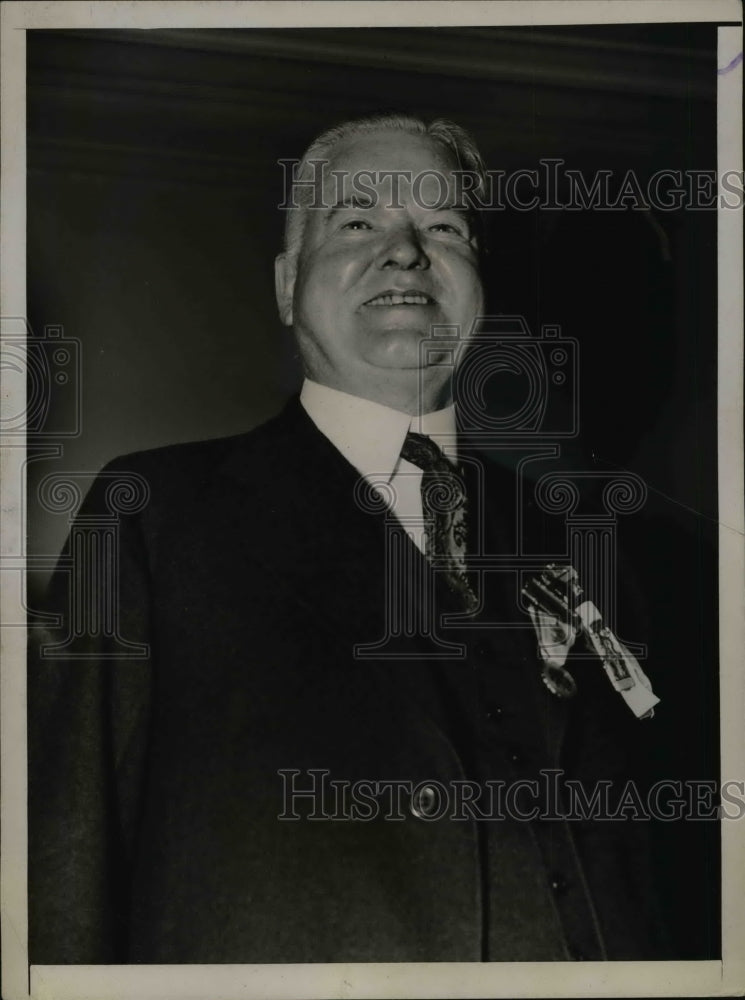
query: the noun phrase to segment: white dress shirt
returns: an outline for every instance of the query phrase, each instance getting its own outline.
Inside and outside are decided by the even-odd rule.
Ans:
[[[421,498],[422,470],[401,457],[401,450],[407,434],[410,430],[430,437],[452,461],[457,459],[455,411],[453,406],[419,416],[413,416],[372,401],[337,390],[306,379],[301,390],[300,401],[314,424],[387,502],[416,545],[424,552],[426,545]]]

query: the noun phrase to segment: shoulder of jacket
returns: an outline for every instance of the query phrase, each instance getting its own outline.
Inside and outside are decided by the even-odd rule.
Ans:
[[[223,437],[172,444],[123,454],[107,462],[101,469],[101,473],[127,473],[142,474],[160,479],[169,479],[174,476],[193,475],[218,468],[226,460],[235,454],[257,455],[275,446],[281,434],[280,425],[283,414],[279,414],[245,433]]]
[[[283,439],[289,438],[284,412],[245,433],[226,437],[181,443],[126,453],[107,462],[96,475],[85,499],[81,513],[86,514],[110,508],[114,496],[118,514],[136,514],[144,510],[168,509],[175,510],[191,499],[210,494],[213,484],[224,482],[220,472],[235,465],[251,469],[264,467],[283,451]]]

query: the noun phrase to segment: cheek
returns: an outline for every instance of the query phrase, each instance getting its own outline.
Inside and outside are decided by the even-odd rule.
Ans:
[[[306,266],[299,276],[295,290],[295,312],[312,316],[321,314],[329,298],[328,289],[329,285],[328,278],[323,268],[314,262],[311,266]]]
[[[341,297],[346,290],[353,286],[358,270],[356,264],[343,254],[333,254],[316,261],[305,269],[299,282],[302,298],[313,305],[314,309],[331,311],[339,306]]]
[[[337,292],[343,292],[354,287],[365,268],[365,264],[358,254],[352,254],[348,248],[343,248],[329,255],[323,262],[323,271],[319,275],[320,280],[328,289],[332,289]]]
[[[454,301],[463,306],[474,307],[478,310],[483,302],[483,291],[480,274],[476,263],[457,254],[450,254],[444,262],[446,273],[446,284],[452,291]]]

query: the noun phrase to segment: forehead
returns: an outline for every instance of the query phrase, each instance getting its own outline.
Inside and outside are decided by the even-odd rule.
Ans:
[[[394,130],[385,130],[349,137],[334,147],[329,156],[325,182],[338,188],[341,179],[345,190],[353,177],[365,173],[365,183],[375,187],[385,183],[382,174],[393,171],[404,171],[411,175],[412,180],[426,171],[437,171],[450,186],[452,171],[458,167],[455,158],[449,149],[437,140],[425,135],[410,134]],[[402,181],[405,185],[410,179],[407,175]]]
[[[443,143],[427,135],[410,134],[399,130],[384,130],[349,137],[334,147],[329,158],[331,169],[378,170],[414,170],[437,169],[447,172],[452,171],[457,165],[451,152]]]

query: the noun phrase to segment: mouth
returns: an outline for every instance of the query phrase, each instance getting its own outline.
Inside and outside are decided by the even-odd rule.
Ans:
[[[432,297],[421,291],[414,289],[413,290],[401,291],[390,290],[379,294],[364,303],[365,307],[406,306],[423,306],[432,305],[436,302]]]

